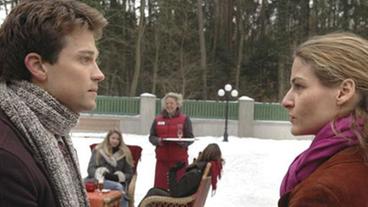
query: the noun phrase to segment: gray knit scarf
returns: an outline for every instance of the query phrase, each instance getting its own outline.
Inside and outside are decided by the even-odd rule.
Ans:
[[[0,81],[0,107],[11,121],[24,136],[24,141],[28,143],[31,147],[33,157],[41,163],[46,171],[51,186],[58,202],[60,207],[81,207],[88,206],[88,201],[80,173],[76,153],[71,139],[68,135],[72,127],[76,125],[80,114],[72,112],[60,103],[45,91],[39,87],[27,81],[14,81],[7,83]]]

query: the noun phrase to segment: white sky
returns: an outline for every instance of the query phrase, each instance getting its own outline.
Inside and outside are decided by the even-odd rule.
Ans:
[[[226,163],[224,167],[222,179],[218,183],[217,192],[212,198],[209,193],[206,203],[206,207],[222,207],[226,206],[231,207],[272,207],[277,206],[277,202],[279,197],[279,187],[282,179],[289,165],[296,156],[310,145],[311,140],[269,140],[253,138],[241,138],[229,136],[229,142],[223,142],[221,137],[198,137],[199,139],[189,147],[189,161],[196,157],[201,150],[210,143],[218,143],[222,151]],[[148,190],[153,184],[153,180],[155,165],[155,160],[154,147],[148,142],[148,135],[144,136],[129,134],[124,134],[124,139],[127,144],[140,145],[143,149],[142,158],[138,166],[138,176],[135,196],[137,205]],[[105,134],[100,134],[72,133],[73,141],[78,153],[81,169],[81,173],[83,177],[87,176],[87,167],[91,152],[90,153],[89,144],[103,141],[101,138],[80,138],[83,137],[103,137]]]

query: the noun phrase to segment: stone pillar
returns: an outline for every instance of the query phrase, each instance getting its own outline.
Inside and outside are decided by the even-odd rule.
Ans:
[[[156,96],[152,94],[146,93],[144,93],[140,95],[140,134],[145,135],[145,134],[149,134],[150,128],[155,117],[156,103]]]
[[[238,136],[241,137],[252,137],[254,134],[254,99],[250,98],[246,96],[243,96],[238,99],[239,103],[238,132]]]

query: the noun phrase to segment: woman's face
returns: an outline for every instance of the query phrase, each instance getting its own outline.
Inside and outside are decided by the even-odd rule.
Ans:
[[[174,114],[175,112],[178,107],[178,103],[177,103],[176,99],[172,98],[173,97],[168,97],[167,99],[166,97],[165,104],[165,110],[170,114]]]
[[[112,133],[109,138],[109,142],[112,147],[116,147],[119,146],[120,142],[120,138],[119,134],[115,133]]]
[[[338,114],[339,108],[336,102],[336,99],[338,95],[338,87],[333,87],[329,88],[322,85],[320,81],[315,75],[311,66],[301,61],[301,58],[296,57],[293,62],[290,80],[291,87],[282,100],[282,104],[288,111],[290,120],[292,125],[291,132],[294,135],[300,135],[315,134],[326,124],[334,119]]]

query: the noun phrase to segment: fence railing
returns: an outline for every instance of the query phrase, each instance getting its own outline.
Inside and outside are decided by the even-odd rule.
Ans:
[[[91,113],[106,114],[129,115],[135,115],[139,114],[140,102],[140,97],[125,97],[103,96],[97,96],[97,108]],[[184,113],[191,117],[195,118],[214,119],[221,119],[225,117],[225,101],[215,101],[207,100],[209,101],[197,100],[184,100],[182,109]],[[280,104],[276,103],[268,103],[254,102],[254,120],[288,120],[288,116],[287,112]],[[232,120],[237,120],[239,115],[238,108],[239,110],[239,105],[237,101],[230,101],[229,104],[228,118]],[[161,109],[161,100],[156,98],[156,114],[160,113]]]
[[[267,103],[255,102],[254,107],[254,120],[272,120],[285,121],[289,120],[287,110],[284,108],[278,103]]]
[[[209,101],[195,100],[184,100],[182,109],[183,113],[184,113],[190,117],[195,118],[217,119],[221,119],[225,117],[225,105],[226,103],[222,101],[215,101],[207,100]],[[238,103],[236,102],[229,102],[229,109],[228,118],[233,120],[237,120],[238,118]],[[158,99],[156,102],[156,114],[160,113],[161,109],[162,109],[161,105],[161,101]]]
[[[106,96],[98,96],[96,100],[97,107],[96,108],[92,113],[103,114],[107,114],[126,115],[135,115],[139,114],[140,101],[140,97],[128,97]]]

